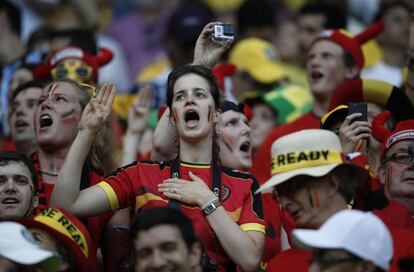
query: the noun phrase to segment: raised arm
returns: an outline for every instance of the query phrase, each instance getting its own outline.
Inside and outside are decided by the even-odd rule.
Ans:
[[[136,160],[137,148],[139,143],[142,138],[143,134],[148,127],[149,114],[150,110],[152,95],[153,90],[149,87],[145,87],[141,89],[133,105],[129,111],[128,115],[127,126],[127,130],[124,138],[123,147],[123,151],[122,164],[125,165],[130,163]]]
[[[58,181],[55,185],[51,199],[50,206],[57,206],[65,208],[77,216],[85,217],[102,213],[110,210],[110,203],[104,191],[99,186],[92,186],[84,190],[79,191],[82,167],[93,142],[103,124],[110,114],[111,108],[115,95],[115,87],[111,84],[104,84],[100,90],[96,98],[92,98],[88,105],[84,109],[80,123],[79,131],[68,153],[60,173]]]
[[[179,145],[176,128],[171,124],[169,116],[170,112],[168,108],[167,108],[162,115],[155,129],[153,136],[153,149],[151,153],[151,160],[157,161],[170,160],[174,159],[178,153],[178,145]]]
[[[210,68],[214,67],[219,61],[223,53],[230,48],[232,41],[228,40],[224,42],[213,41],[211,37],[213,31],[213,27],[215,24],[219,24],[219,22],[211,22],[206,25],[203,29],[198,38],[195,46],[193,64],[202,65],[206,66]]]

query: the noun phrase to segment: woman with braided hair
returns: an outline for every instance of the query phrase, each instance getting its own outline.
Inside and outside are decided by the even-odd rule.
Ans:
[[[197,234],[205,245],[207,254],[206,261],[209,271],[232,271],[236,265],[247,271],[254,271],[258,266],[262,253],[264,238],[264,224],[262,219],[261,200],[253,194],[258,186],[251,175],[220,167],[215,140],[214,128],[219,118],[219,92],[210,69],[199,65],[188,65],[175,69],[168,77],[167,105],[170,109],[171,122],[176,126],[179,138],[179,155],[175,160],[164,162],[154,162],[150,161],[136,162],[119,169],[107,177],[98,185],[79,191],[80,169],[86,157],[85,151],[89,149],[102,124],[109,114],[115,93],[113,85],[104,85],[97,98],[92,100],[86,108],[82,117],[80,130],[63,166],[59,180],[52,197],[52,204],[64,207],[79,216],[90,216],[132,205],[136,212],[150,207],[168,206],[181,209],[193,222]]]

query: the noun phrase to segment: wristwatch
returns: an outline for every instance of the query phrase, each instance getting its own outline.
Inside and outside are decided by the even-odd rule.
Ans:
[[[214,212],[217,208],[221,206],[221,204],[218,198],[215,199],[206,205],[202,208],[204,214],[207,215],[208,215]]]

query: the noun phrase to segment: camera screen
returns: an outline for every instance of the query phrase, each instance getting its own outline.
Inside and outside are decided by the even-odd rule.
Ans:
[[[234,36],[235,32],[235,27],[234,25],[226,24],[224,25],[223,26],[223,34],[227,36]]]

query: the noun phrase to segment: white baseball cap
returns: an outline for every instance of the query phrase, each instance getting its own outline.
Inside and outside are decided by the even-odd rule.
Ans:
[[[0,256],[18,264],[23,265],[37,266],[45,271],[57,272],[60,265],[60,259],[58,255],[51,251],[45,250],[40,248],[32,235],[25,226],[15,222],[9,222],[5,221],[0,223]]]
[[[318,230],[302,229],[297,229],[293,230],[293,239],[298,246],[307,249],[342,249],[364,260],[370,261],[378,267],[388,271],[393,254],[393,243],[391,234],[383,222],[376,216],[371,213],[354,210],[344,210],[333,214]]]

